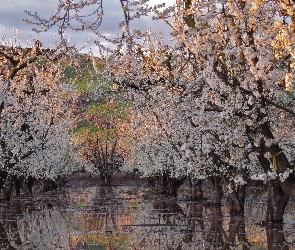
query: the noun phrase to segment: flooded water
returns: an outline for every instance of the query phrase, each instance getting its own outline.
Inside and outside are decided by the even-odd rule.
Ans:
[[[2,201],[0,205],[0,249],[41,249],[62,249],[121,250],[125,249],[144,250],[157,249],[161,250],[220,249],[278,249],[295,250],[295,203],[291,201],[288,205],[284,224],[275,227],[260,224],[266,211],[265,198],[263,194],[247,199],[245,217],[230,216],[226,204],[221,207],[213,206],[208,201],[200,203],[188,201],[185,194],[185,187],[181,190],[178,198],[169,198],[155,194],[145,184],[139,183],[135,185],[124,184],[111,187],[95,186],[67,186],[58,192],[13,198],[9,204]]]

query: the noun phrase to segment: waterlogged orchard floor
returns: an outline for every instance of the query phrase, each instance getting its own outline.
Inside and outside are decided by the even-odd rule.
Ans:
[[[88,249],[107,249],[112,250],[127,249],[142,250],[163,249],[172,250],[209,249],[295,249],[295,202],[290,202],[287,208],[284,225],[274,227],[259,224],[266,212],[264,191],[252,192],[246,203],[246,219],[235,216],[231,217],[228,213],[227,206],[215,207],[208,201],[200,203],[193,203],[188,200],[185,194],[185,186],[181,187],[178,199],[167,198],[157,195],[150,190],[142,179],[134,178],[117,178],[113,187],[109,188],[98,185],[99,180],[78,174],[68,184],[58,192],[13,198],[9,204],[1,200],[0,207],[0,249]]]

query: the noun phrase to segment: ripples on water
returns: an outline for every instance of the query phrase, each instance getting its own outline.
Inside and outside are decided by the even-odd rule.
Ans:
[[[184,187],[177,200],[155,194],[144,185],[133,186],[120,185],[109,188],[100,186],[84,187],[65,187],[61,191],[43,195],[23,196],[13,200],[8,204],[2,201],[0,205],[0,249],[41,249],[96,249],[121,250],[125,249],[144,250],[161,249],[165,250],[216,249],[273,249],[295,250],[295,202],[289,203],[285,217],[285,224],[274,227],[258,223],[263,220],[266,210],[264,195],[247,199],[246,204],[245,218],[229,215],[226,204],[220,207],[214,206],[208,202],[191,202],[186,199]]]

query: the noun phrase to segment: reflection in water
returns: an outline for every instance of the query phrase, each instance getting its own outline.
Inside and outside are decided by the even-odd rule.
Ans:
[[[244,215],[238,214],[231,214],[230,217],[229,227],[227,240],[226,245],[228,247],[240,246],[239,250],[240,249],[243,250],[248,250],[250,245],[247,239],[246,235],[245,224],[245,220]]]
[[[271,250],[280,250],[278,249],[285,250],[289,250],[289,248],[288,246],[284,235],[283,226],[282,224],[278,224],[278,225],[271,226],[267,226],[266,228],[267,236],[267,240],[269,247],[268,249]]]
[[[188,202],[187,205],[185,221],[185,225],[187,226],[187,232],[184,238],[183,237],[183,242],[186,246],[187,245],[191,244],[194,240],[194,235],[196,231],[201,232],[203,232],[205,228],[204,225],[203,214],[202,216],[203,210],[203,205],[198,203],[192,202]],[[200,237],[203,238],[203,235]]]
[[[52,193],[46,197],[32,196],[24,197],[13,200],[9,203],[1,203],[0,210],[0,249],[100,249],[118,250],[122,249],[145,250],[156,249],[171,250],[210,249],[214,250],[239,249],[246,250],[251,249],[288,250],[294,250],[295,230],[295,220],[294,203],[289,204],[285,218],[288,223],[281,225],[263,225],[259,223],[263,218],[265,204],[262,200],[249,199],[246,203],[245,216],[229,214],[227,206],[215,206],[207,201],[202,203],[154,195],[147,187],[118,186],[110,187],[100,187],[73,188],[75,189],[66,188],[60,193]]]
[[[209,228],[207,232],[206,233],[206,238],[205,236],[206,241],[205,244],[206,248],[204,249],[221,249],[224,244],[224,239],[225,237],[223,233],[222,214],[221,207],[219,206],[214,206],[207,208],[206,214],[207,212],[206,218],[208,222]]]
[[[8,204],[8,206],[1,209],[0,230],[1,230],[0,249],[65,249],[69,248],[68,241],[62,236],[67,234],[68,229],[67,224],[62,215],[57,209],[47,208],[47,204],[42,208],[39,206],[31,206],[34,204],[26,204],[25,206],[21,203],[17,201],[16,203]]]

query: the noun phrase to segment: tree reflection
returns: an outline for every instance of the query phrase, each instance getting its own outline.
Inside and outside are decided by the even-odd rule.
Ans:
[[[76,222],[75,227],[81,233],[79,234],[70,235],[69,239],[71,248],[76,249],[91,249],[97,247],[97,249],[124,249],[128,247],[129,243],[128,237],[124,232],[124,225],[133,223],[134,214],[125,206],[123,201],[119,196],[124,193],[121,189],[122,194],[112,187],[103,186],[96,189],[95,193],[87,203],[84,203],[79,212],[72,214]]]
[[[290,246],[286,241],[292,241],[294,232],[292,227],[285,224],[263,225],[253,223],[264,219],[261,210],[261,203],[254,202],[245,210],[245,214],[231,213],[228,205],[212,204],[208,200],[195,202],[162,196],[155,196],[148,194],[148,189],[139,191],[131,187],[118,186],[109,188],[108,187],[82,188],[74,190],[69,190],[70,194],[41,198],[31,197],[15,199],[8,205],[0,207],[0,249],[109,249],[145,249],[186,250],[190,249],[223,250],[232,249],[247,250],[252,249],[289,250]],[[251,211],[256,214],[260,212],[261,218],[251,218]],[[140,191],[142,196],[138,199]],[[62,203],[60,198],[65,198]],[[284,231],[289,230],[284,235]]]
[[[204,230],[203,207],[204,209],[203,204],[196,202],[189,202],[187,205],[187,213],[186,218],[187,232],[184,238],[183,237],[183,242],[187,244],[193,242],[195,234],[196,231],[203,232]]]
[[[43,203],[41,204],[17,199],[8,204],[1,212],[0,217],[0,249],[52,249],[52,247],[56,247],[60,249],[65,249],[69,246],[66,238],[60,236],[66,235],[67,229],[65,226],[65,221],[61,215],[61,213],[55,209],[49,208],[47,203]]]
[[[156,211],[158,211],[159,219],[158,223],[160,224],[169,225],[177,225],[177,218],[179,218],[179,216],[184,216],[184,212],[182,208],[178,204],[176,199],[159,199],[155,201],[153,206]]]
[[[206,232],[205,237],[206,241],[206,245],[205,249],[209,250],[210,249],[220,249],[223,247],[224,243],[224,236],[223,238],[224,233],[222,221],[223,219],[222,213],[220,204],[215,206],[213,203],[213,205],[207,208],[206,211],[206,216],[205,220],[209,225],[209,230]]]
[[[22,215],[21,207],[19,203],[12,205],[14,206],[12,206],[9,201],[2,214],[2,220],[0,224],[0,230],[1,234],[0,243],[0,247],[3,243],[3,245],[10,248],[7,249],[17,249],[18,247],[21,243],[17,222],[17,216]]]
[[[6,249],[8,248],[10,244],[9,245],[9,240],[8,240],[6,231],[4,226],[3,225],[4,221],[3,223],[3,218],[1,222],[0,220],[0,249]]]
[[[266,226],[267,238],[268,246],[268,250],[289,250],[289,246],[287,244],[285,237],[283,228],[283,224],[272,224]]]
[[[245,223],[245,218],[243,214],[231,214],[230,217],[229,227],[227,241],[224,246],[223,248],[225,249],[229,249],[234,247],[237,245],[241,246],[239,248],[239,249],[244,250],[249,250],[249,243],[246,236]]]

